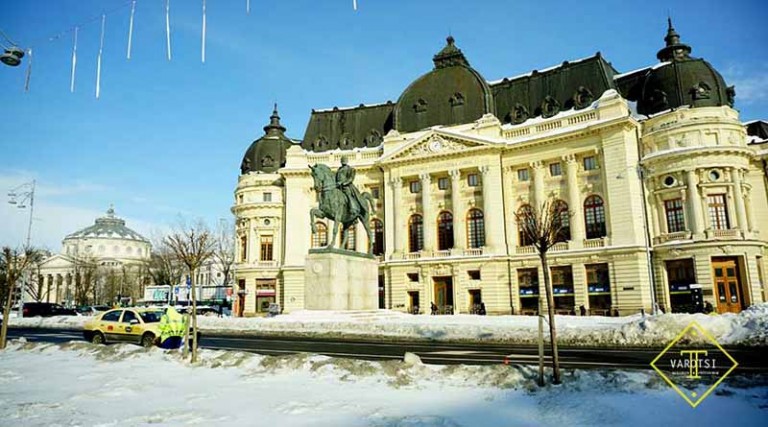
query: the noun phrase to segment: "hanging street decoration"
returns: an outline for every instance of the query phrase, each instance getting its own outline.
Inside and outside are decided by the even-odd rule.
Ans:
[[[32,50],[31,48],[27,50],[28,58],[29,58],[26,72],[25,81],[25,92],[29,92],[30,83],[32,68]]]
[[[99,48],[97,60],[97,66],[96,89],[96,99],[99,99],[100,95],[100,90],[101,68],[101,63],[103,47],[105,27],[105,22],[106,16],[105,13],[102,17],[101,31]]]
[[[75,84],[76,67],[77,59],[77,51],[78,29],[77,25],[74,29],[74,41],[72,55],[71,79],[70,86],[70,92],[74,94]]]
[[[131,58],[132,36],[133,34],[134,14],[135,14],[136,0],[132,0],[129,24],[128,40],[127,47],[127,59],[130,60]]]
[[[202,38],[201,42],[202,46],[201,47],[201,59],[202,63],[205,63],[205,59],[206,37],[206,0],[202,0]]]
[[[169,62],[171,59],[171,46],[170,23],[170,0],[166,0],[166,34],[167,58]]]

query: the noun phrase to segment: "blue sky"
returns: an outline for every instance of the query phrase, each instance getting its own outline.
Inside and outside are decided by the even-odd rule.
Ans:
[[[30,91],[23,93],[26,63],[18,68],[0,67],[3,100],[0,110],[5,126],[0,141],[0,191],[35,178],[39,183],[32,242],[57,250],[64,235],[89,224],[113,202],[118,214],[143,234],[175,222],[179,215],[213,221],[228,216],[242,155],[254,139],[260,137],[275,101],[291,138],[302,138],[311,109],[395,100],[410,82],[432,68],[431,57],[442,48],[449,30],[473,66],[489,81],[592,55],[599,50],[621,72],[655,64],[655,52],[663,46],[668,11],[684,41],[693,47],[693,55],[709,60],[737,90],[737,106],[743,120],[768,119],[768,55],[764,25],[768,10],[766,1],[604,1],[600,2],[468,0],[358,0],[358,12],[352,10],[352,0],[251,0],[251,14],[246,14],[246,0],[207,0],[207,63],[201,64],[201,0],[171,0],[172,61],[166,60],[164,0],[137,0],[131,60],[126,59],[129,6],[107,15],[101,78],[101,99],[95,100],[96,59],[100,26],[99,19],[79,28],[76,92],[69,93],[73,27],[129,2],[122,0],[0,0],[0,28],[19,44],[34,49]],[[18,245],[25,239],[27,213],[2,202],[0,209],[0,244]]]

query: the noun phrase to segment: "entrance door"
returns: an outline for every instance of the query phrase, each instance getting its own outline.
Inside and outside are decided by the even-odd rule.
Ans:
[[[718,314],[728,312],[737,313],[742,310],[742,301],[737,264],[735,259],[714,259],[712,263],[713,269],[714,285],[714,289],[717,305]]]
[[[417,291],[410,291],[408,292],[409,300],[409,312],[413,314],[419,314],[420,312],[419,301],[419,292]]]
[[[434,286],[435,304],[437,305],[439,314],[453,314],[453,298],[452,277],[434,277]]]

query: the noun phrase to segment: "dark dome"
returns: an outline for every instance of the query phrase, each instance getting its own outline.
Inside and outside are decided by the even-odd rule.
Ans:
[[[252,143],[246,152],[241,163],[241,174],[245,174],[253,171],[257,172],[272,173],[285,166],[286,151],[291,146],[292,142],[284,133],[287,129],[280,124],[280,118],[277,111],[277,105],[270,117],[270,124],[264,127],[265,135]]]
[[[667,45],[658,52],[657,57],[663,62],[649,70],[643,80],[638,105],[638,113],[648,115],[683,106],[698,107],[706,107],[727,105],[732,106],[735,92],[732,87],[727,87],[723,77],[704,59],[690,57],[691,47],[680,42],[680,36],[675,32],[670,19],[667,35],[665,39]]]
[[[437,125],[446,125],[468,123],[478,119],[484,114],[493,112],[493,100],[491,90],[483,77],[471,67],[461,51],[455,46],[453,37],[448,37],[447,44],[433,59],[436,68],[417,79],[403,92],[397,103],[394,114],[394,125],[397,130],[403,132],[411,132]]]

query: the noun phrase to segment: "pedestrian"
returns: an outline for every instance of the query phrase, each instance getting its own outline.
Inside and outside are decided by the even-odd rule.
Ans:
[[[431,302],[431,315],[436,315],[438,311],[438,308],[434,302]]]
[[[486,310],[484,302],[481,302],[480,304],[479,315],[486,315]]]
[[[183,339],[186,328],[185,318],[172,307],[168,307],[161,318],[158,328],[161,334],[160,336],[159,347],[167,349],[179,349],[183,344]]]
[[[580,305],[579,309],[581,317],[582,316],[586,316],[586,313],[587,311],[584,305]]]

